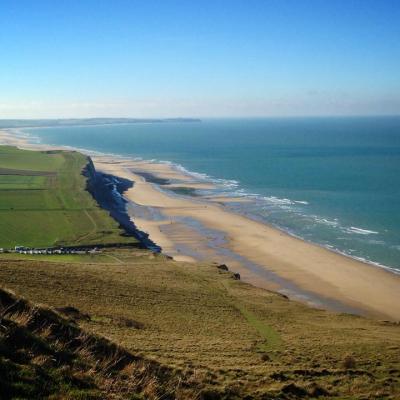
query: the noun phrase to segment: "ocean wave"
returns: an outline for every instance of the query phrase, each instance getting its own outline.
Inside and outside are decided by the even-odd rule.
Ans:
[[[382,268],[393,273],[400,275],[400,269],[397,268],[392,266],[388,266],[372,260],[368,258],[359,256],[352,254],[357,251],[353,249],[348,249],[345,251],[342,250],[330,245],[322,245],[322,247],[327,248],[332,251],[334,252],[361,262],[381,268]]]
[[[314,222],[332,227],[336,227],[340,226],[340,223],[338,221],[338,219],[334,219],[332,220],[314,215],[309,215],[313,218]],[[305,216],[304,213],[303,215]]]
[[[352,227],[346,228],[345,227],[345,232],[349,233],[353,233],[361,235],[364,235],[379,234],[379,232],[365,229],[360,228],[351,226]]]
[[[348,227],[342,225],[337,218],[336,218],[332,220],[314,215],[310,215],[313,219],[317,223],[332,227],[333,228],[339,228],[341,232],[346,233],[351,235],[353,234],[366,236],[369,235],[375,235],[379,234],[379,232],[352,226]],[[307,217],[307,215],[305,214],[301,214],[305,217]],[[374,241],[375,244],[378,241]],[[369,242],[372,244],[372,241]],[[343,238],[341,239],[345,239],[347,238]]]
[[[285,198],[280,198],[273,196],[267,196],[269,197],[264,197],[264,200],[273,204],[280,205],[291,205],[295,203],[289,199]]]
[[[293,200],[286,198],[281,198],[274,196],[264,196],[263,199],[268,202],[277,205],[290,205],[301,204],[306,205],[310,204],[306,201],[302,200]]]
[[[192,171],[186,168],[180,164],[168,161],[160,160],[159,163],[167,164],[171,166],[171,167],[187,176],[200,180],[204,182],[205,181],[218,185],[222,186],[225,188],[234,189],[238,188],[240,183],[236,180],[219,178],[213,177],[205,173],[203,173]]]

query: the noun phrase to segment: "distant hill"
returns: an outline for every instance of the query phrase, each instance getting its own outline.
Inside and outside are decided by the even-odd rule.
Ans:
[[[144,123],[171,123],[178,122],[182,123],[201,122],[201,119],[191,118],[162,118],[158,119],[150,118],[85,118],[79,119],[0,119],[0,128],[12,128],[35,127],[51,127],[64,126],[87,125],[121,124]]]

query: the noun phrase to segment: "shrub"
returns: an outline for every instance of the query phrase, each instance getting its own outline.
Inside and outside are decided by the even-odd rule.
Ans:
[[[348,355],[344,358],[343,363],[343,367],[346,369],[354,369],[356,366],[356,362],[353,356],[349,355]]]

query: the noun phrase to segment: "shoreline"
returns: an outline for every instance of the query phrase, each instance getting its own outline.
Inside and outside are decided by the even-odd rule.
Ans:
[[[128,212],[139,229],[149,234],[151,240],[161,247],[165,253],[177,259],[186,261],[207,260],[227,264],[231,270],[239,272],[244,281],[263,288],[279,292],[314,306],[386,319],[400,320],[400,305],[396,304],[399,297],[400,276],[384,268],[366,263],[295,237],[277,228],[236,213],[223,205],[233,200],[221,197],[216,198],[184,197],[167,192],[168,184],[159,186],[146,180],[142,173],[150,174],[158,179],[173,180],[170,188],[196,188],[197,184],[182,172],[174,170],[171,165],[131,159],[108,155],[90,154],[97,170],[133,181],[135,185],[123,194],[128,201]],[[29,135],[16,137],[8,130],[2,129],[0,139],[2,143],[25,148],[41,149],[68,148],[65,146],[49,146],[28,142]]]
[[[47,128],[52,129],[57,127],[47,126],[42,127],[37,126],[33,127],[0,128],[0,145],[5,135],[6,140],[10,140],[11,145],[21,146],[28,149],[60,149],[80,152],[91,157],[98,157],[111,160],[111,164],[131,161],[135,161],[135,168],[139,165],[139,171],[144,165],[143,172],[134,171],[149,183],[154,184],[161,192],[165,186],[170,195],[184,196],[195,199],[216,202],[227,207],[232,203],[250,203],[254,201],[246,197],[234,197],[228,194],[223,195],[217,194],[199,195],[194,192],[198,190],[212,190],[226,183],[236,185],[237,181],[210,177],[204,174],[187,170],[180,165],[170,161],[160,160],[149,160],[139,157],[129,156],[113,153],[105,153],[100,151],[66,145],[53,145],[43,144],[37,136],[38,142],[31,141],[37,137],[24,132],[24,129],[34,130]],[[277,230],[291,237],[359,262],[365,264],[381,268],[394,274],[400,275],[400,269],[364,258],[355,256],[337,248],[302,237],[295,233],[271,222],[267,222],[254,215],[246,215],[230,207],[230,212],[243,216],[253,221]],[[375,232],[353,227],[347,229],[371,233]],[[171,177],[181,183],[168,182]],[[73,125],[73,127],[79,127],[87,125]],[[17,138],[10,135],[16,132]],[[301,201],[294,201],[294,203],[304,203]],[[100,127],[105,124],[95,124]],[[155,169],[156,175],[152,174]],[[181,193],[178,189],[183,189]]]

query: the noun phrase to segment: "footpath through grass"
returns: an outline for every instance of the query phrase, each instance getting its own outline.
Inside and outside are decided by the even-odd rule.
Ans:
[[[201,381],[206,394],[198,399],[249,399],[253,400],[313,398],[326,399],[398,399],[400,395],[400,324],[374,321],[359,317],[313,309],[287,299],[280,295],[250,286],[234,279],[231,272],[221,271],[211,264],[179,263],[148,251],[136,249],[108,249],[90,259],[82,258],[75,263],[54,257],[59,262],[7,260],[0,256],[0,284],[38,303],[60,308],[74,307],[86,317],[76,322],[86,331],[105,336],[137,356],[153,360],[185,376],[189,375],[197,382]]]
[[[29,247],[42,247],[62,245],[80,245],[128,243],[136,242],[135,238],[122,236],[123,232],[105,210],[101,209],[86,188],[88,179],[82,174],[89,161],[87,157],[79,153],[70,151],[51,151],[45,152],[21,150],[14,147],[0,146],[0,248],[11,248],[17,245]]]

